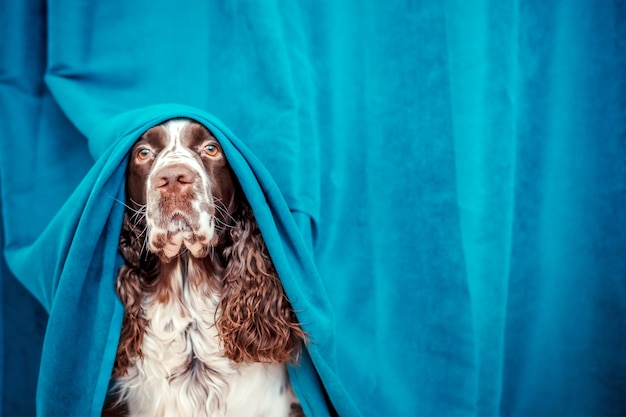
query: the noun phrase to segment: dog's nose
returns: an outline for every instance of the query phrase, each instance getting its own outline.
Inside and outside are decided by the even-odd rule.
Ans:
[[[191,187],[195,178],[195,173],[187,167],[183,165],[175,165],[162,168],[156,174],[153,181],[154,186],[164,194],[175,194],[180,193]]]

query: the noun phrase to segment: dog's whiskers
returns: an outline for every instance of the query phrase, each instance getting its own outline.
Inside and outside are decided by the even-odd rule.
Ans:
[[[141,213],[145,213],[145,211],[146,205],[142,205],[137,203],[131,199],[129,199],[132,203],[136,205],[138,208],[136,209],[127,204],[126,202],[122,201],[115,197],[111,197],[113,200],[121,204],[130,211],[136,214]]]
[[[213,197],[213,203],[212,207],[216,210],[215,211],[230,221],[227,223],[222,220],[217,216],[214,217],[216,226],[221,226],[225,229],[233,229],[236,222],[235,218],[230,214],[225,204],[217,197]]]

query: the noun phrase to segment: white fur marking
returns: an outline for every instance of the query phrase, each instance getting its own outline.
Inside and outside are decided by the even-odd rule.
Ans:
[[[189,122],[185,120],[172,120],[161,126],[166,130],[169,141],[156,158],[146,182],[147,202],[146,214],[149,240],[148,247],[153,253],[158,251],[152,238],[157,235],[167,235],[167,232],[176,232],[179,228],[165,230],[156,223],[157,219],[171,227],[177,225],[168,219],[161,219],[160,204],[162,197],[160,191],[152,185],[156,175],[161,169],[171,165],[184,164],[198,175],[199,180],[193,185],[196,196],[191,203],[193,212],[199,214],[198,228],[196,234],[203,237],[205,242],[211,241],[215,235],[215,221],[212,215],[200,209],[202,202],[212,204],[212,197],[210,193],[210,180],[202,165],[198,161],[193,152],[182,144],[182,133]],[[169,258],[176,256],[179,252],[182,245],[186,246],[193,255],[198,255],[204,246],[198,242],[193,243],[191,238],[185,239],[175,233],[163,249],[164,254]]]

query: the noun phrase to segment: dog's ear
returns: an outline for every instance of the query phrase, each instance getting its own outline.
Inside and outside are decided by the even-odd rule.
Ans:
[[[142,297],[146,287],[158,274],[158,263],[156,257],[149,253],[141,253],[144,246],[142,231],[144,226],[134,224],[131,220],[131,216],[125,212],[119,244],[119,249],[125,261],[118,273],[116,281],[116,292],[124,308],[124,314],[120,340],[115,361],[113,373],[114,377],[125,375],[133,357],[141,357],[141,349],[145,327],[145,320],[142,315],[141,308]]]
[[[305,335],[300,327],[277,274],[251,209],[246,203],[240,203],[236,212],[232,216],[236,224],[230,231],[230,243],[221,252],[226,263],[222,285],[223,295],[221,302],[221,313],[217,320],[217,326],[226,356],[236,362],[252,362],[281,363],[295,360],[305,340]]]

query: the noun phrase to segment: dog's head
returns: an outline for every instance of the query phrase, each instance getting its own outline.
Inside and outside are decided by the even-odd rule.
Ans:
[[[174,119],[145,131],[132,149],[127,178],[127,194],[130,205],[137,210],[145,210],[148,242],[148,249],[164,260],[174,258],[184,246],[194,257],[203,258],[217,242],[216,225],[229,223],[228,213],[232,211],[236,192],[236,182],[219,143],[211,133],[201,124],[185,119]]]

